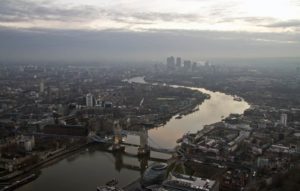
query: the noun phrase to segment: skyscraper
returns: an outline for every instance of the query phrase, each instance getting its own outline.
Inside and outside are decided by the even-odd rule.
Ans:
[[[193,62],[192,68],[193,70],[196,69],[198,64],[196,63],[198,62]]]
[[[44,92],[45,87],[44,84],[44,80],[41,80],[39,87],[39,91],[42,95]]]
[[[86,106],[89,107],[93,107],[93,95],[90,93],[89,92],[86,96]]]
[[[174,69],[175,67],[175,59],[172,55],[171,57],[168,57],[167,60],[167,68],[170,69]]]
[[[287,126],[287,114],[283,113],[282,115],[281,113],[281,120],[280,121],[283,126]]]
[[[176,60],[176,67],[180,68],[181,66],[181,57],[177,57]]]
[[[191,61],[189,60],[185,60],[183,64],[185,69],[190,69],[192,64],[191,65]]]

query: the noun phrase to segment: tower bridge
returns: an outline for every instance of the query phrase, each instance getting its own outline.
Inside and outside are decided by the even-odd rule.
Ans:
[[[138,155],[149,155],[151,150],[152,151],[159,152],[169,154],[175,153],[175,149],[169,149],[157,147],[150,146],[148,142],[148,140],[149,140],[155,143],[148,135],[148,131],[146,127],[142,127],[140,131],[137,131],[123,130],[118,121],[115,121],[113,125],[113,130],[114,134],[112,139],[106,138],[101,138],[95,134],[91,133],[90,134],[89,136],[92,141],[102,143],[108,143],[112,144],[112,151],[116,151],[124,149],[124,146],[129,146],[138,147]],[[124,135],[132,135],[139,136],[140,139],[139,144],[135,144],[123,142],[122,139]]]

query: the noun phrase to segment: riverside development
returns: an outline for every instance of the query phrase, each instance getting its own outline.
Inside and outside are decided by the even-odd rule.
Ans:
[[[283,94],[280,101],[274,92],[265,105],[254,101],[250,91],[237,89],[235,83],[248,83],[245,79],[230,83],[230,78],[225,75],[227,70],[210,64],[178,66],[168,62],[166,65],[157,65],[141,68],[136,66],[114,67],[91,65],[89,69],[74,65],[65,67],[25,65],[11,67],[1,66],[1,86],[5,88],[1,93],[1,182],[2,190],[16,189],[21,191],[32,190],[139,190],[175,189],[182,190],[250,190],[271,189],[279,185],[274,185],[274,181],[282,176],[291,176],[299,167],[299,110],[295,99],[291,108],[287,103],[285,108],[272,105],[271,99],[276,99],[282,106],[285,99]],[[227,82],[227,89],[218,89],[216,84]],[[223,75],[223,81],[212,78],[217,72]],[[245,71],[239,68],[234,76],[240,72],[244,75]],[[250,74],[247,80],[254,79],[254,75]],[[251,106],[243,98],[250,100]],[[207,89],[220,90],[214,92]]]

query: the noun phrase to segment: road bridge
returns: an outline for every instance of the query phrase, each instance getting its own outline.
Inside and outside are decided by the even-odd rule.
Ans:
[[[89,137],[90,140],[95,142],[102,143],[107,143],[112,144],[112,150],[117,151],[117,150],[121,150],[123,149],[122,145],[129,146],[137,147],[138,149],[138,155],[150,155],[150,151],[160,152],[161,153],[172,154],[176,152],[176,150],[174,149],[170,149],[158,147],[150,146],[148,142],[149,140],[155,143],[148,135],[148,129],[144,127],[141,128],[140,131],[135,131],[123,130],[118,121],[115,121],[113,125],[113,130],[114,134],[112,138],[102,138],[98,136],[93,132],[90,132]],[[137,144],[127,143],[122,140],[124,135],[125,137],[126,135],[130,135],[139,136],[140,138],[139,144]]]

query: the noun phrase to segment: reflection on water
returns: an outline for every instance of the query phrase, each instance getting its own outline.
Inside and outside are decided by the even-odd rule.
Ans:
[[[221,121],[222,117],[226,117],[233,113],[242,114],[246,109],[250,107],[248,103],[243,101],[239,102],[233,100],[233,96],[218,92],[214,92],[207,90],[203,88],[199,88],[189,87],[190,89],[197,90],[210,95],[210,99],[205,100],[200,106],[199,104],[199,110],[186,116],[184,116],[180,119],[175,119],[175,116],[165,125],[161,127],[150,130],[148,134],[153,141],[148,143],[155,147],[155,143],[164,147],[173,148],[175,145],[178,138],[182,137],[183,134],[189,132],[195,132],[202,129],[204,125],[215,123]],[[143,84],[147,82],[144,81],[144,77],[136,77],[125,81],[127,81],[130,83],[139,83]],[[179,86],[173,85],[174,88],[184,86]]]
[[[138,159],[127,155],[117,154],[113,154],[102,151],[99,147],[94,147],[86,151],[82,152],[76,155],[72,156],[42,170],[41,176],[33,182],[26,185],[18,189],[18,191],[30,191],[34,190],[53,191],[63,191],[67,190],[80,191],[82,190],[91,191],[95,190],[96,186],[104,184],[114,178],[118,179],[120,186],[124,186],[138,178],[144,170],[151,162],[146,159]],[[206,100],[199,106],[199,110],[180,119],[173,118],[165,125],[161,127],[153,129],[149,131],[149,144],[155,147],[173,148],[176,144],[176,140],[181,137],[184,133],[191,132],[195,132],[202,129],[204,125],[214,123],[221,120],[223,115],[225,117],[232,113],[241,113],[249,107],[248,103],[241,101],[242,102],[234,101],[232,96],[218,92],[214,92],[201,88],[191,88],[211,95],[211,98]],[[130,83],[146,83],[142,77],[138,77],[127,80]],[[157,158],[167,158],[170,156],[164,154],[152,152],[150,157]],[[127,141],[131,143],[139,143],[139,138],[134,136],[128,136]],[[128,147],[125,152],[136,154],[136,148]]]
[[[217,92],[213,92],[200,88],[192,88],[208,94],[212,97],[206,100],[199,106],[199,110],[193,113],[186,116],[183,116],[180,120],[173,117],[166,125],[161,128],[154,129],[149,132],[149,136],[156,142],[158,142],[166,147],[173,147],[177,139],[181,137],[184,133],[191,132],[195,132],[202,129],[204,125],[210,124],[218,122],[222,119],[222,116],[225,117],[229,116],[232,113],[236,113],[240,114],[244,112],[245,109],[249,108],[249,104],[243,101],[242,102],[234,101],[232,96]]]
[[[42,174],[37,180],[24,186],[17,190],[27,191],[40,190],[47,191],[51,191],[55,190],[58,191],[73,190],[78,191],[87,190],[95,191],[97,185],[101,185],[115,178],[119,181],[118,185],[123,186],[127,185],[128,183],[137,179],[148,165],[148,160],[134,158],[120,154],[114,154],[108,153],[97,147],[92,147],[88,151],[84,151],[61,161],[49,167],[42,169]]]

